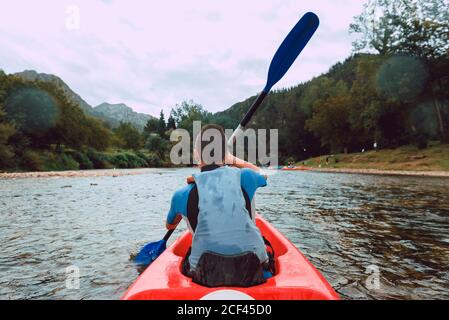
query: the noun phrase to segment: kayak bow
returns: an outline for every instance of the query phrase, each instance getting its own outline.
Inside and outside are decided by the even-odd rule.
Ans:
[[[269,240],[273,246],[275,252],[276,266],[276,275],[265,283],[257,286],[246,288],[229,287],[225,288],[207,288],[194,283],[180,272],[183,259],[191,245],[192,237],[190,233],[186,232],[178,239],[152,264],[146,270],[135,282],[123,296],[121,300],[205,300],[209,299],[232,300],[250,299],[255,300],[338,300],[339,296],[325,279],[293,244],[263,218],[257,215],[256,223],[265,238]]]

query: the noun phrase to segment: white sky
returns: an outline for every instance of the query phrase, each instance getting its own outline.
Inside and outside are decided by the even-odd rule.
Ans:
[[[9,74],[30,69],[59,76],[89,103],[94,106],[103,102],[116,103],[125,103],[137,111],[157,115],[162,108],[167,112],[177,103],[190,99],[202,104],[210,111],[220,111],[259,92],[264,87],[268,68],[275,51],[288,33],[304,13],[312,10],[320,17],[321,25],[316,34],[293,67],[275,88],[289,87],[308,80],[326,71],[335,63],[343,60],[351,54],[351,38],[347,31],[353,17],[361,12],[364,1],[360,0],[214,0],[155,1],[151,0],[41,0],[37,1],[21,0],[0,0],[0,68]],[[79,29],[70,20],[71,4],[79,8]]]

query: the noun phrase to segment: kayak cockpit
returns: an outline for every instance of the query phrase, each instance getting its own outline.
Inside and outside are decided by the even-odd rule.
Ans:
[[[227,297],[232,300],[238,300],[246,296],[252,299],[265,300],[335,300],[340,298],[323,277],[294,245],[289,242],[285,237],[265,220],[257,215],[256,223],[264,237],[272,243],[275,253],[276,274],[262,284],[246,288],[236,287],[230,287],[210,288],[198,285],[181,273],[182,263],[192,243],[192,237],[190,233],[186,232],[178,239],[152,264],[146,270],[129,289],[122,299],[127,300],[194,300],[219,298],[223,300]]]

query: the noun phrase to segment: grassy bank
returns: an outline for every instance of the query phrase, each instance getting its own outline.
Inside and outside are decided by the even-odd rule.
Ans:
[[[409,171],[449,171],[449,145],[443,145],[435,142],[429,144],[429,147],[421,150],[414,146],[406,146],[392,150],[388,149],[376,151],[371,151],[360,153],[349,154],[327,155],[310,159],[303,163],[307,166],[314,167],[344,169],[369,169],[386,170]],[[302,166],[302,162],[297,164]],[[328,164],[325,163],[328,158]]]

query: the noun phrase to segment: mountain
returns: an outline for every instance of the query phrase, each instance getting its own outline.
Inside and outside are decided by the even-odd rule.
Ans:
[[[148,121],[153,118],[152,116],[145,114],[135,112],[133,109],[124,104],[115,104],[103,103],[93,108],[93,115],[106,121],[113,127],[119,126],[120,122],[125,122],[130,123],[142,132]]]
[[[113,104],[103,103],[94,108],[81,98],[81,96],[76,93],[60,78],[54,75],[42,73],[39,73],[33,70],[25,70],[25,71],[13,74],[27,81],[35,81],[50,82],[63,89],[67,97],[70,101],[75,103],[88,115],[95,117],[108,123],[113,128],[118,126],[122,122],[127,122],[132,124],[133,126],[142,131],[149,120],[152,116],[145,114],[135,112],[133,109],[124,104]]]
[[[63,80],[56,76],[51,74],[39,73],[33,70],[25,70],[25,71],[13,74],[19,77],[28,81],[35,81],[50,82],[55,84],[59,87],[63,89],[65,93],[67,98],[72,102],[76,103],[86,114],[92,115],[93,111],[93,108],[67,85]]]

